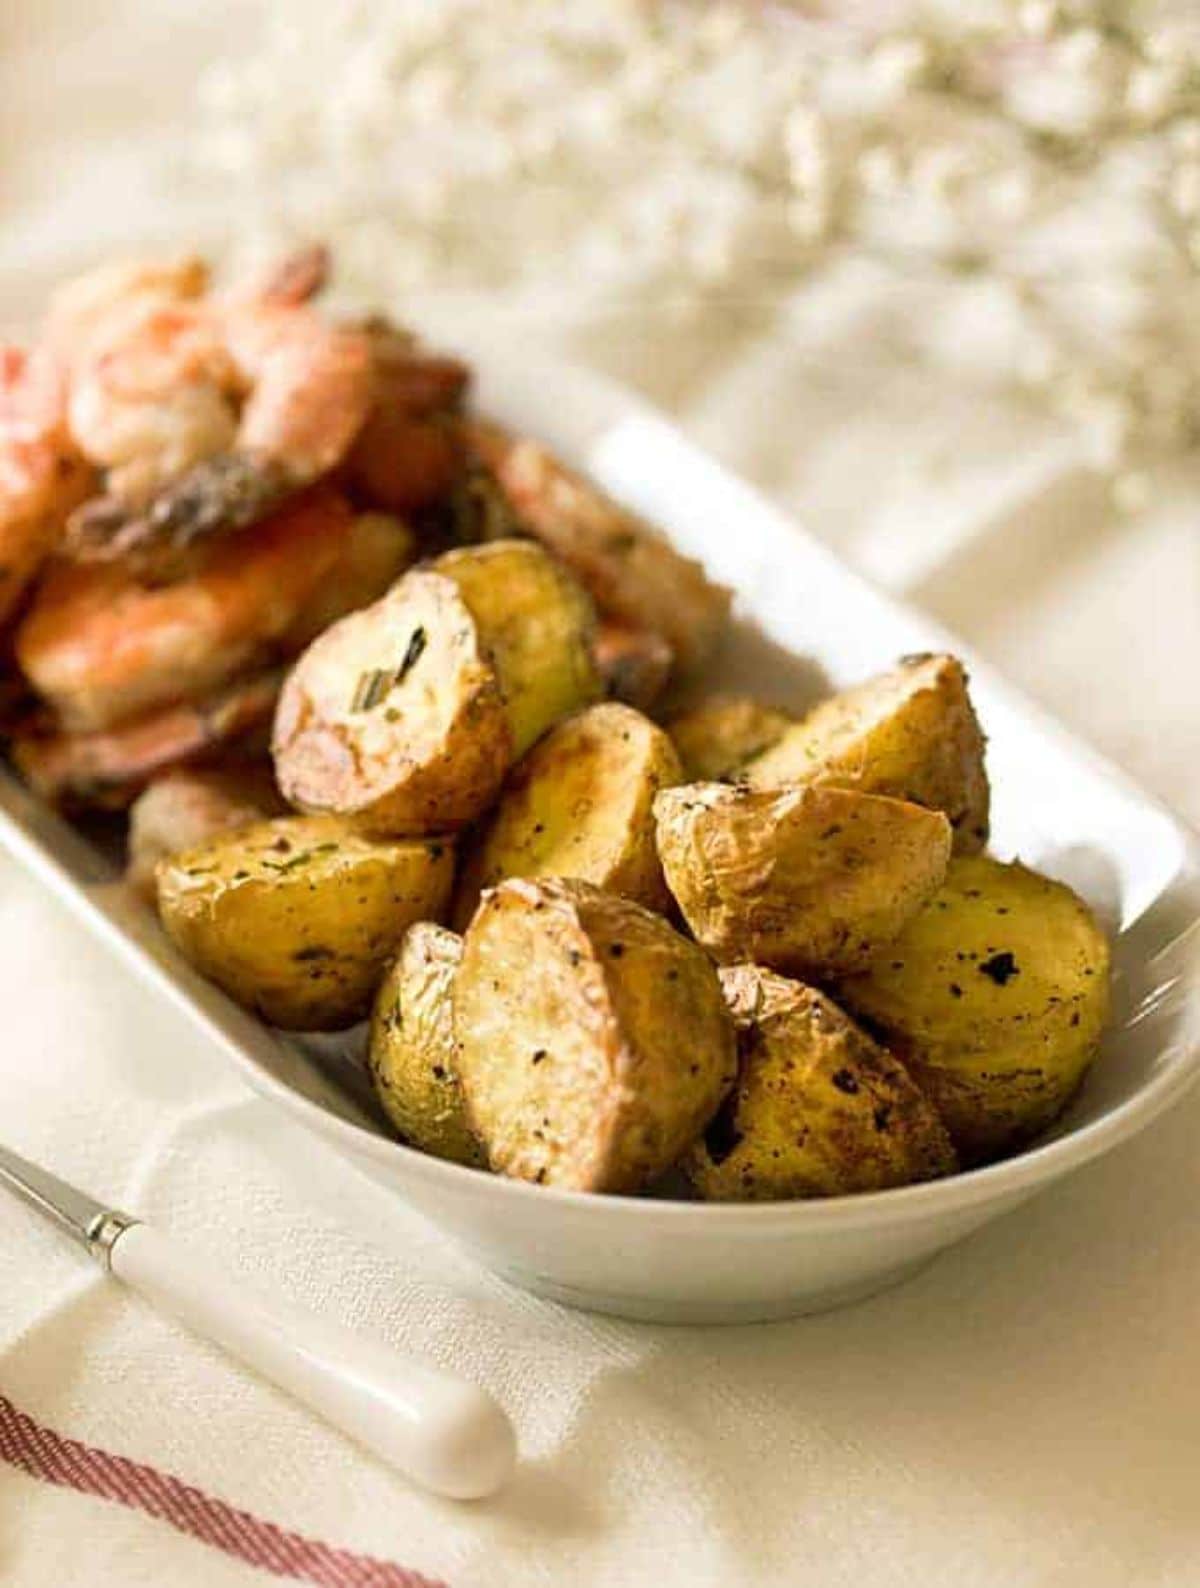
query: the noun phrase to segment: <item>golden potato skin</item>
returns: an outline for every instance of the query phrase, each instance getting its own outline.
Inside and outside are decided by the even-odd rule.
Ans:
[[[180,768],[153,782],[140,794],[129,810],[127,881],[152,902],[157,895],[156,869],[160,859],[184,849],[188,849],[220,833],[233,832],[286,810],[266,765],[252,764],[205,768]]]
[[[729,779],[749,761],[778,741],[795,720],[788,714],[746,695],[718,694],[668,720],[667,729],[676,747],[689,781],[721,781]]]
[[[455,923],[461,930],[473,916],[481,891],[509,877],[561,876],[578,878],[662,912],[671,905],[656,847],[653,801],[660,790],[682,780],[676,752],[666,734],[635,709],[612,701],[595,705],[552,727],[510,774],[498,806],[463,867],[454,912]]]
[[[493,475],[521,525],[546,546],[574,574],[606,617],[661,635],[670,645],[680,672],[696,672],[711,659],[727,627],[731,593],[708,579],[700,564],[683,556],[646,522],[624,508],[533,440],[515,437],[490,421],[471,421],[463,432],[470,451]]]
[[[773,791],[701,782],[663,791],[655,801],[658,847],[667,883],[695,937],[722,963],[752,961],[784,972],[813,978],[865,967],[940,886],[950,851],[950,826],[945,816],[908,803],[835,788],[796,786]]]
[[[588,596],[569,574],[535,542],[511,539],[450,551],[430,565],[440,574],[454,580],[471,612],[499,681],[510,732],[513,759],[520,756],[559,718],[601,696],[601,683],[590,651],[596,617]]]
[[[380,601],[333,624],[308,647],[287,678],[276,711],[272,745],[277,779],[286,798],[301,810],[351,817],[366,830],[387,834],[424,834],[455,830],[478,816],[495,795],[512,758],[512,739],[500,685],[483,637],[455,582],[426,566],[406,573]]]
[[[599,1192],[636,1192],[672,1165],[706,1124],[735,1077],[736,1051],[733,1028],[714,969],[702,951],[650,911],[583,881],[557,879],[511,879],[485,895],[467,933],[453,995],[459,1073],[470,1123],[497,1171],[535,1183]]]
[[[825,1197],[885,1189],[953,1173],[958,1163],[946,1129],[935,1109],[897,1060],[874,1042],[823,993],[751,964],[722,969],[719,978],[737,1028],[740,1064],[738,1081],[682,1165],[698,1193],[706,1200],[766,1200]]]
[[[984,760],[985,740],[968,694],[966,672],[954,656],[929,654],[905,657],[895,669],[827,700],[744,767],[743,778],[754,788],[771,788],[794,782],[826,783],[905,800],[945,812],[954,829],[954,853],[974,853],[986,846],[989,830],[989,789]]]
[[[451,990],[462,952],[462,941],[456,934],[430,922],[420,922],[407,929],[398,955],[380,985],[374,1004],[368,1047],[368,1065],[380,1102],[405,1142],[430,1154],[468,1166],[482,1167],[487,1159],[468,1126],[457,1076]]]
[[[836,996],[889,1045],[936,1104],[965,1162],[981,1162],[1017,1148],[1050,1124],[1075,1093],[1095,1055],[1108,1012],[1110,951],[1107,939],[1086,905],[1069,889],[1016,863],[1007,864],[985,857],[962,857],[952,860],[943,887],[866,972],[840,981]]]
[[[418,920],[439,918],[446,906],[453,879],[453,850],[447,841],[372,840],[336,818],[283,817],[224,835],[161,862],[158,871],[159,912],[165,929],[188,959],[232,997],[278,1027],[303,1030],[339,1030],[365,1017],[381,977],[407,927]]]

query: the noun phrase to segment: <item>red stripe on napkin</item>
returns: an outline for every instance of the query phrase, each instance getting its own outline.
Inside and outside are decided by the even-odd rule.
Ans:
[[[323,1588],[448,1588],[445,1584],[394,1564],[346,1551],[286,1530],[213,1497],[171,1475],[62,1435],[34,1421],[0,1394],[0,1459],[41,1480],[138,1509],[256,1568]]]

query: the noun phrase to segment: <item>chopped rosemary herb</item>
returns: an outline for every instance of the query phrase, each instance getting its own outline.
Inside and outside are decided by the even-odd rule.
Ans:
[[[361,674],[358,679],[350,707],[351,712],[370,710],[384,698],[391,687],[393,675],[387,670],[375,669]]]
[[[425,650],[427,643],[427,632],[423,626],[418,626],[412,634],[400,663],[396,670],[374,669],[363,672],[358,678],[350,706],[352,712],[371,710],[385,699],[392,689],[402,682]]]

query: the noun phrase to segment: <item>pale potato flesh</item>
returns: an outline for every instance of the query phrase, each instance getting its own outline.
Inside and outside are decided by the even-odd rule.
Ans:
[[[443,840],[372,840],[336,818],[283,817],[221,836],[159,862],[158,908],[165,928],[187,959],[237,1001],[280,1028],[308,1030],[342,1029],[363,1018],[406,929],[417,920],[437,920],[446,908],[453,880],[453,848]]]
[[[668,720],[667,729],[675,745],[689,781],[721,781],[729,779],[749,761],[778,741],[795,720],[789,714],[749,696],[725,694],[714,696]]]
[[[451,996],[454,977],[461,959],[462,941],[456,934],[429,922],[419,922],[406,931],[399,953],[380,985],[373,1008],[367,1062],[382,1106],[405,1143],[441,1158],[477,1168],[486,1163],[484,1153],[467,1125],[457,1073]]]
[[[714,969],[703,952],[650,911],[581,881],[512,879],[487,893],[467,932],[453,994],[458,1066],[470,1123],[497,1171],[531,1182],[580,1190],[626,1192],[639,1190],[670,1167],[708,1122],[735,1076],[736,1054],[732,1023]]]
[[[500,685],[514,758],[523,754],[557,719],[599,697],[602,688],[590,651],[596,616],[589,600],[578,584],[537,544],[521,540],[501,540],[482,546],[453,550],[431,564],[442,575],[455,581],[474,619]]]
[[[1095,1056],[1109,1008],[1109,944],[1091,911],[1071,890],[1016,863],[1007,864],[985,857],[963,857],[952,860],[943,886],[866,973],[839,981],[837,996],[895,1052],[938,1107],[963,1158],[974,1163],[1015,1149],[1049,1125],[1073,1096]]]
[[[985,741],[968,693],[966,674],[960,662],[950,655],[922,655],[906,658],[894,669],[824,702],[745,766],[740,775],[754,788],[773,788],[796,782],[824,783],[907,800],[945,813],[953,826],[955,853],[973,853],[985,847],[989,830],[989,789],[984,762]]]
[[[874,1042],[823,993],[755,965],[738,965],[720,971],[721,984],[738,1029],[739,1079],[682,1165],[700,1195],[709,1200],[763,1200],[824,1197],[885,1189],[952,1173],[958,1165],[949,1136],[936,1111],[899,1062]]]
[[[422,834],[454,830],[477,818],[493,798],[513,757],[513,742],[502,693],[485,640],[455,581],[425,566],[409,571],[380,601],[333,624],[309,646],[286,680],[276,713],[273,746],[277,780],[284,795],[301,810],[344,815],[379,833]]]
[[[912,804],[836,788],[800,786],[768,791],[702,782],[664,791],[655,801],[658,847],[667,883],[695,937],[722,963],[749,961],[793,974],[815,978],[868,965],[937,889],[944,876],[952,839],[945,816]]]
[[[557,876],[579,878],[662,912],[670,902],[656,848],[653,802],[658,791],[682,780],[677,755],[665,733],[633,708],[614,702],[595,705],[553,727],[511,772],[499,804],[464,865],[454,912],[456,924],[464,928],[474,913],[481,891],[509,877]]]

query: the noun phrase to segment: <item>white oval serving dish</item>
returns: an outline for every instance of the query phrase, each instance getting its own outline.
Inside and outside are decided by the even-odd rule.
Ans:
[[[389,1139],[363,1106],[363,1079],[344,1039],[293,1039],[269,1031],[188,968],[167,942],[149,910],[128,893],[114,864],[7,775],[0,773],[0,839],[219,1045],[251,1084],[368,1175],[424,1214],[488,1267],[526,1289],[570,1304],[642,1319],[681,1322],[755,1321],[835,1306],[895,1283],[977,1228],[1138,1131],[1181,1094],[1200,1070],[1200,870],[1195,840],[1167,811],[1028,704],[933,624],[881,596],[783,515],[689,444],[676,429],[631,395],[588,373],[501,343],[466,350],[481,367],[480,406],[543,438],[661,528],[737,592],[739,624],[721,680],[797,703],[883,668],[904,652],[949,647],[965,657],[990,745],[995,853],[1019,857],[1073,884],[1101,913],[1116,935],[1116,1016],[1102,1056],[1076,1102],[1049,1138],[1016,1158],[940,1182],[830,1201],[714,1206],[668,1200],[589,1196],[512,1182],[428,1158]]]

